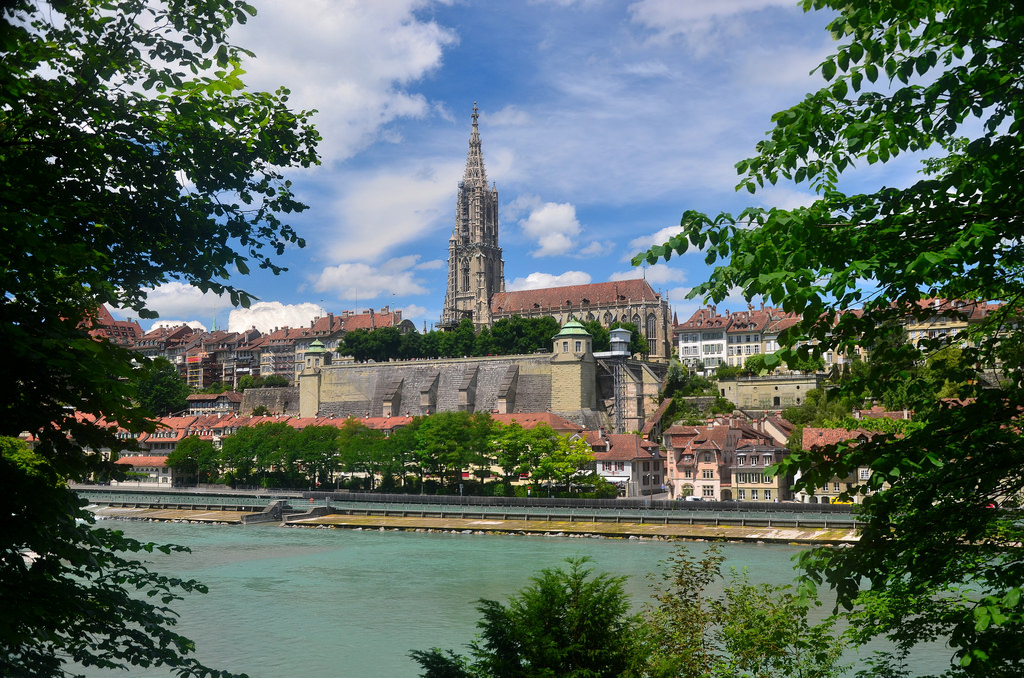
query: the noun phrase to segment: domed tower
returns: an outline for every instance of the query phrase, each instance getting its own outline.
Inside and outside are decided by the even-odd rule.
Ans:
[[[478,124],[478,108],[474,101],[469,149],[464,176],[459,185],[454,228],[449,244],[447,291],[440,326],[449,329],[459,324],[463,318],[471,318],[477,331],[491,325],[490,300],[492,295],[504,291],[504,281],[502,251],[498,243],[498,194],[494,185],[488,186],[482,153]]]
[[[552,371],[552,410],[557,413],[568,413],[582,410],[595,410],[597,406],[596,387],[596,362],[593,352],[593,338],[578,320],[570,320],[553,339],[551,367]]]

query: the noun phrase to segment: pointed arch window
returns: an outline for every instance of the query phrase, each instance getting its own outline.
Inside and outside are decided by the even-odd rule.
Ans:
[[[470,289],[470,269],[468,261],[463,261],[462,266],[461,274],[462,290],[468,292]]]
[[[647,316],[645,330],[646,339],[650,341],[655,339],[657,336],[657,319],[655,314],[652,313]]]

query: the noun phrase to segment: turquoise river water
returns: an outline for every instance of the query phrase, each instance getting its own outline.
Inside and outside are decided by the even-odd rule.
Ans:
[[[568,557],[589,556],[595,571],[629,575],[627,590],[638,607],[650,598],[650,575],[679,547],[700,554],[705,546],[697,543],[625,540],[392,532],[135,522],[103,523],[141,540],[190,546],[192,554],[147,555],[153,568],[166,574],[197,579],[210,586],[208,595],[191,595],[174,606],[181,614],[178,630],[197,642],[198,655],[207,665],[247,673],[253,678],[302,677],[413,677],[419,667],[408,658],[409,650],[439,647],[463,651],[476,630],[475,602],[481,598],[504,600],[522,588],[539,569],[559,566]],[[801,547],[763,544],[725,544],[726,567],[747,568],[752,582],[787,583],[793,579],[792,558]],[[130,674],[84,671],[89,678],[124,675],[166,677],[168,671],[133,669]],[[939,672],[947,660],[935,654],[914,669]]]

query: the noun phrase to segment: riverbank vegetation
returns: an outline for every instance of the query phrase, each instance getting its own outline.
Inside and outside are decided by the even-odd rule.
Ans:
[[[801,319],[778,337],[782,350],[765,358],[765,367],[833,354],[870,356],[858,372],[816,400],[823,412],[839,398],[880,397],[889,408],[913,410],[917,429],[877,434],[861,444],[844,443],[813,451],[794,450],[774,471],[800,476],[796,487],[809,490],[867,467],[871,471],[850,492],[865,494],[858,517],[866,524],[853,548],[813,550],[801,558],[807,586],[824,585],[834,590],[861,642],[880,635],[891,639],[896,650],[878,662],[876,675],[901,675],[901,658],[916,644],[945,639],[951,648],[950,676],[1024,676],[1024,527],[1015,511],[992,510],[1000,501],[1012,507],[1024,490],[1024,444],[1020,419],[1024,406],[1024,335],[1019,327],[1024,313],[1024,65],[1024,14],[1019,2],[1000,0],[942,0],[927,2],[801,0],[802,7],[836,12],[829,29],[838,45],[817,69],[827,84],[772,119],[773,126],[752,157],[738,162],[739,188],[753,193],[781,184],[808,191],[806,205],[790,208],[751,207],[736,215],[685,211],[677,235],[633,259],[650,263],[695,250],[715,269],[691,294],[717,303],[739,290],[747,300],[764,299]],[[847,192],[851,178],[874,181],[862,168],[909,160],[921,170],[897,184]]]
[[[624,578],[592,573],[584,559],[568,559],[566,568],[543,569],[533,582],[504,604],[486,599],[478,601],[478,636],[469,644],[467,656],[450,649],[411,650],[410,656],[420,665],[422,678],[496,678],[502,676],[600,678],[732,678],[739,675],[760,678],[835,678],[845,674],[841,656],[845,641],[830,618],[812,624],[808,614],[819,602],[813,597],[784,586],[750,584],[744,572],[723,573],[723,559],[717,546],[711,545],[700,559],[681,550],[658,569],[664,576],[653,578],[654,602],[635,615],[623,587]]]
[[[192,435],[180,441],[166,463],[180,475],[184,483],[221,483],[238,486],[334,489],[339,488],[360,491],[508,496],[547,495],[607,498],[617,496],[617,489],[590,468],[594,454],[585,440],[571,438],[543,424],[527,429],[516,423],[506,425],[492,419],[487,413],[445,412],[417,418],[387,436],[356,419],[346,420],[342,426],[310,426],[298,430],[283,422],[265,422],[225,437],[219,450],[211,442]]]

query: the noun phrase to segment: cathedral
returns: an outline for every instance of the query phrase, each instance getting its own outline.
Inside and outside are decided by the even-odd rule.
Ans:
[[[554,317],[562,326],[573,318],[584,322],[596,320],[607,327],[616,322],[633,322],[644,335],[651,349],[650,359],[664,361],[671,357],[672,343],[671,318],[668,302],[643,279],[505,292],[503,253],[498,241],[498,194],[493,185],[488,186],[479,131],[479,110],[474,102],[469,148],[464,175],[459,184],[454,228],[449,243],[447,289],[439,328],[453,328],[465,318],[471,319],[477,331],[501,319],[517,315],[524,317]]]

